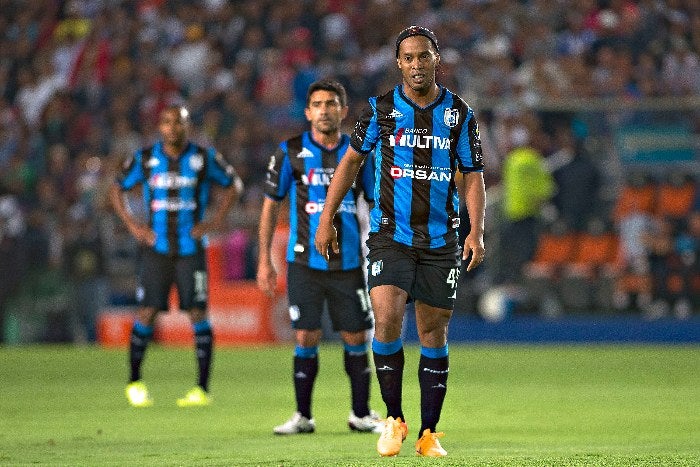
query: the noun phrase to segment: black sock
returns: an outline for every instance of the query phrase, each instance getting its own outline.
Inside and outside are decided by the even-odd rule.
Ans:
[[[398,351],[388,355],[384,355],[374,352],[373,354],[376,372],[383,400],[387,408],[387,417],[401,418],[404,422],[405,420],[402,410],[402,380],[404,364],[404,352],[403,347]]]
[[[294,382],[297,410],[303,416],[310,419],[312,418],[311,411],[311,406],[312,394],[315,381],[319,366],[318,355],[314,353],[313,356],[307,356],[301,357],[295,354],[293,363],[294,371],[293,377]]]
[[[198,384],[204,391],[208,391],[208,387],[210,372],[213,350],[213,336],[210,323],[207,319],[193,324],[197,360],[198,364]]]
[[[441,412],[447,389],[447,383],[449,368],[449,357],[445,356],[437,358],[430,358],[421,354],[419,362],[419,369],[418,376],[421,394],[421,428],[417,435],[420,437],[424,429],[428,428],[435,433],[437,424],[440,418]]]
[[[147,346],[153,334],[153,327],[144,325],[138,321],[135,321],[132,328],[130,343],[129,359],[130,361],[130,382],[141,380],[141,366]]]
[[[353,346],[346,346],[344,352],[344,360],[345,370],[350,379],[351,389],[352,408],[354,415],[361,418],[369,414],[369,400],[370,378],[370,371],[368,358],[366,350],[366,346],[361,346],[364,351],[357,351],[353,350]]]

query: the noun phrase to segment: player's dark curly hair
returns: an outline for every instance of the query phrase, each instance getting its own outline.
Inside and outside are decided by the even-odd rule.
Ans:
[[[339,98],[341,106],[345,107],[347,104],[347,94],[343,85],[337,81],[332,79],[323,79],[316,81],[309,86],[306,96],[306,105],[308,108],[311,94],[319,90],[323,90],[335,93]]]

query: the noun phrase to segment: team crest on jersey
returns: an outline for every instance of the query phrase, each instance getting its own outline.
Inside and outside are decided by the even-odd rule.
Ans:
[[[146,164],[147,167],[149,168],[153,168],[158,166],[159,164],[159,160],[155,157],[151,157]]]
[[[459,109],[446,108],[444,112],[444,122],[447,126],[451,128],[455,127],[458,123],[459,119]]]
[[[371,272],[372,276],[378,276],[381,272],[383,268],[383,260],[379,260],[374,262],[371,264]]]
[[[296,157],[299,158],[307,158],[314,157],[314,154],[307,148],[303,148],[302,151],[299,152]]]
[[[199,154],[194,154],[190,159],[189,164],[191,169],[196,172],[201,170],[203,166],[203,159],[201,155]]]

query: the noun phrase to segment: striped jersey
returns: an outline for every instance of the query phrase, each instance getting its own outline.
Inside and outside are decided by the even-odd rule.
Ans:
[[[330,262],[321,256],[314,246],[315,233],[318,226],[320,215],[326,200],[328,186],[337,166],[349,145],[349,136],[343,134],[336,148],[328,149],[313,140],[310,131],[306,131],[300,135],[282,142],[270,159],[265,184],[265,194],[278,202],[289,194],[289,214],[290,232],[286,258],[288,262],[294,262],[319,270],[348,270],[362,267],[361,238],[360,224],[357,214],[357,201],[362,191],[367,201],[373,201],[371,196],[374,183],[374,171],[371,163],[364,163],[352,188],[345,196],[334,219],[334,225],[338,233],[340,254],[330,253]]]
[[[204,148],[190,142],[182,154],[176,159],[170,158],[163,150],[162,142],[157,142],[154,146],[140,150],[126,160],[117,181],[122,190],[128,190],[139,184],[143,184],[143,198],[148,216],[148,222],[156,236],[154,250],[159,253],[177,256],[186,256],[194,254],[202,246],[202,242],[190,236],[190,231],[197,222],[201,221],[210,202],[211,188],[212,183],[228,188],[238,178],[233,168],[214,148]]]
[[[419,107],[405,95],[401,85],[397,85],[393,90],[381,96],[372,97],[355,126],[351,139],[351,147],[361,154],[373,154],[376,168],[374,194],[375,204],[370,216],[370,232],[378,232],[406,245],[424,248],[434,248],[457,245],[457,230],[459,226],[459,201],[455,181],[455,172],[483,171],[483,164],[481,146],[477,123],[473,110],[458,96],[442,86],[436,100],[426,107]]]

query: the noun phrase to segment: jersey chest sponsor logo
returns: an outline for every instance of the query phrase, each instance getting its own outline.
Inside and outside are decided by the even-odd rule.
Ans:
[[[197,178],[183,176],[173,172],[165,172],[163,173],[159,173],[152,175],[148,182],[150,186],[155,189],[176,189],[181,188],[194,187],[197,182]]]
[[[165,199],[155,199],[150,202],[152,212],[153,211],[161,211],[163,210],[172,212],[173,211],[194,211],[197,206],[196,202],[193,200],[186,200],[178,198],[167,198]]]
[[[334,173],[335,168],[311,168],[307,173],[301,175],[301,181],[304,185],[311,186],[328,186]]]
[[[323,209],[326,203],[322,202],[316,202],[310,201],[305,204],[305,212],[308,214],[313,214],[320,213]],[[344,212],[354,214],[357,212],[357,208],[354,203],[342,202],[338,209],[339,214]]]
[[[396,134],[388,139],[391,147],[429,148],[444,149],[451,149],[451,142],[450,138],[431,135],[427,134],[428,129],[404,128],[399,128]]]
[[[390,173],[391,177],[395,179],[404,178],[409,178],[421,180],[440,181],[451,181],[452,177],[451,173],[449,169],[433,168],[429,167],[423,168],[403,168],[396,166],[391,166]]]

